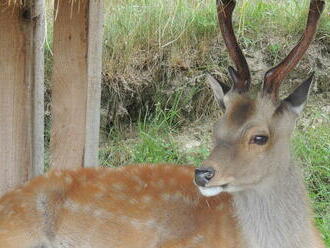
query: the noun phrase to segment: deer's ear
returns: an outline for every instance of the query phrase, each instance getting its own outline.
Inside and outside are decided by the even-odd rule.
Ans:
[[[230,87],[220,82],[210,75],[208,75],[207,78],[207,82],[210,86],[213,92],[216,99],[222,107],[224,105],[223,103],[223,99],[225,95],[230,89]]]
[[[303,110],[305,104],[307,100],[314,76],[314,71],[311,76],[296,88],[293,93],[289,95],[286,99],[283,100],[287,105],[290,110],[299,115]]]

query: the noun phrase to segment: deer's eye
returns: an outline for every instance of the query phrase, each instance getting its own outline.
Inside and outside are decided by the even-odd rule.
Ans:
[[[252,137],[250,141],[250,145],[251,144],[263,145],[266,144],[268,140],[268,136],[262,135],[256,135]]]

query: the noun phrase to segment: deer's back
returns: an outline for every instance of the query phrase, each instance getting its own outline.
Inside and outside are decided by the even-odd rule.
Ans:
[[[7,247],[34,247],[52,245],[56,247],[167,247],[211,247],[221,244],[221,247],[237,247],[237,232],[231,206],[231,198],[227,193],[216,197],[206,198],[200,195],[193,183],[194,168],[189,166],[159,165],[140,165],[138,166],[128,166],[116,169],[103,168],[93,169],[83,169],[72,171],[53,171],[41,177],[36,178],[21,188],[4,196],[0,201],[0,244],[8,241]],[[27,244],[27,246],[10,246],[13,239]]]

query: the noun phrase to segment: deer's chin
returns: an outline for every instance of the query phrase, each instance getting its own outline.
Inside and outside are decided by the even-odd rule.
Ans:
[[[219,194],[224,191],[224,188],[220,186],[203,187],[199,186],[198,187],[198,188],[200,192],[203,196],[210,197],[215,196]]]
[[[232,193],[242,191],[246,189],[237,185],[228,184],[230,185],[222,186],[205,186],[207,187],[198,186],[198,188],[200,192],[203,196],[210,197],[215,196],[223,192]]]

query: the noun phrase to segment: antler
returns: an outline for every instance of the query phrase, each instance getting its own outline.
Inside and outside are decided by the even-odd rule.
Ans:
[[[233,30],[232,21],[232,14],[236,4],[235,0],[217,0],[217,8],[218,18],[219,24],[224,41],[227,48],[230,56],[236,66],[237,70],[236,71],[233,67],[229,67],[229,71],[231,76],[234,81],[234,85],[233,88],[243,92],[248,90],[250,85],[251,79],[249,68],[245,58],[239,46]]]
[[[281,63],[267,71],[264,78],[263,94],[270,94],[273,101],[277,101],[279,89],[281,82],[297,64],[300,60],[306,51],[314,37],[317,27],[320,16],[324,8],[325,1],[321,0],[311,0],[310,6],[306,28],[300,41],[293,49],[289,54]]]

